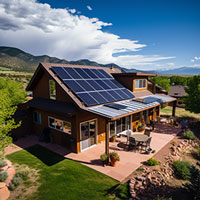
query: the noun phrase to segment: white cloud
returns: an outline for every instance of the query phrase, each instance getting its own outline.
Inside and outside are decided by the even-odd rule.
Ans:
[[[88,5],[87,7],[89,11],[90,10],[91,11],[92,10],[91,6]]]
[[[69,10],[72,14],[76,13],[76,9],[69,9]]]
[[[197,57],[197,56],[193,58],[192,57],[191,62],[195,63],[193,62],[197,61],[200,61],[200,57]]]
[[[114,62],[124,67],[131,67],[144,65],[152,67],[152,64],[157,61],[165,60],[175,58],[173,57],[167,57],[155,55],[126,55],[112,56],[116,53],[132,53],[139,51],[147,45],[141,44],[137,41],[126,39],[122,39],[117,35],[111,33],[103,32],[102,28],[106,26],[110,26],[113,24],[100,21],[98,18],[91,18],[81,15],[73,14],[77,11],[74,9],[56,9],[49,7],[51,5],[39,3],[35,0],[17,0],[13,1],[1,0],[0,3],[0,45],[17,47],[32,54],[37,55],[46,54],[69,60],[88,59],[104,64]]]

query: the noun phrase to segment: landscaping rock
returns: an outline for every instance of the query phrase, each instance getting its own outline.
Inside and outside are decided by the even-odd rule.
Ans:
[[[5,166],[1,168],[0,167],[0,171],[6,171],[8,169],[8,165]]]
[[[6,160],[8,168],[12,167],[12,164],[10,160]]]
[[[7,187],[4,187],[0,189],[0,200],[7,200],[9,198],[10,194],[10,193]]]
[[[6,186],[6,184],[4,182],[0,182],[0,189]]]
[[[8,187],[12,179],[16,172],[15,171],[14,167],[10,167],[9,169],[8,167],[7,174],[8,172],[8,177],[5,182]]]

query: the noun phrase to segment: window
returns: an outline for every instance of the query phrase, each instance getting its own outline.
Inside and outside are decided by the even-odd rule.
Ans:
[[[54,80],[49,80],[49,85],[50,95],[50,99],[56,99],[56,85]]]
[[[41,113],[39,112],[34,111],[33,114],[33,121],[36,123],[41,124]]]
[[[136,79],[135,82],[135,89],[144,88],[146,88],[146,79]]]
[[[55,129],[66,133],[71,134],[71,123],[66,121],[61,121],[63,120],[56,119],[52,117],[48,117],[48,123],[49,127]]]

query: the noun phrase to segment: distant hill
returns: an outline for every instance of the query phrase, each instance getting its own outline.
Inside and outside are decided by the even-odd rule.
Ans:
[[[68,61],[64,59],[60,59],[55,57],[51,57],[47,55],[35,56],[31,54],[25,52],[17,48],[9,47],[2,47],[4,46],[0,47],[0,67],[4,67],[9,68],[16,71],[33,72],[34,72],[40,62],[44,62],[70,64],[84,65],[93,66],[109,67],[113,64],[115,68],[118,68],[124,71],[131,72],[143,72],[154,73],[170,75],[172,74],[185,75],[193,75],[200,74],[200,68],[184,67],[176,69],[171,70],[157,71],[148,71],[133,69],[128,69],[120,67],[120,66],[113,63],[105,64],[100,64],[96,62],[85,59],[80,60],[76,61]]]
[[[200,68],[194,67],[183,67],[179,68],[170,70],[157,71],[158,74],[164,74],[169,75],[173,74],[174,75],[196,75],[200,74]]]
[[[9,47],[0,47],[0,66],[6,67],[16,71],[18,71],[33,72],[37,67],[40,62],[60,63],[67,64],[87,65],[92,66],[96,66],[109,67],[113,64],[115,68],[119,68],[123,70],[127,70],[125,68],[121,68],[121,67],[113,63],[107,64],[106,65],[100,64],[96,62],[85,59],[76,61],[68,61],[63,59],[59,59],[55,57],[51,57],[47,55],[37,56],[27,53],[17,48]]]

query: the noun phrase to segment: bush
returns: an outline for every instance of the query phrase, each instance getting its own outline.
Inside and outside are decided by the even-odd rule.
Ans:
[[[153,158],[151,158],[147,160],[147,164],[150,166],[153,166],[160,165],[160,162]]]
[[[195,138],[195,136],[193,132],[191,131],[185,131],[183,135],[185,139],[194,140]]]
[[[197,150],[197,157],[200,161],[200,146]]]
[[[4,172],[0,172],[0,182],[4,182],[8,177],[8,174],[5,170]]]
[[[155,148],[153,151],[152,149],[152,153],[155,153],[156,152]]]
[[[20,177],[15,175],[11,181],[11,183],[17,187],[17,186],[23,182],[23,179]]]
[[[100,158],[102,161],[106,161],[108,159],[108,155],[104,153],[105,154],[101,154]]]
[[[144,168],[140,167],[135,170],[137,171],[144,171]]]
[[[27,175],[28,177],[29,171],[28,169],[23,169],[18,171],[17,171],[15,175],[17,177],[19,177],[23,179],[23,180],[26,179]]]
[[[174,161],[173,165],[174,169],[174,171],[177,177],[181,179],[185,180],[189,179],[191,174],[190,175],[190,170],[191,166],[189,162],[185,161]]]
[[[16,186],[11,182],[8,187],[10,191],[11,189],[11,191],[15,190]]]
[[[6,161],[2,160],[0,160],[0,168],[1,168],[7,165]]]
[[[191,175],[189,181],[190,179],[190,183],[188,185],[188,183],[184,185],[185,190],[188,192],[191,197],[190,199],[200,199],[200,170],[199,170],[194,166],[192,166],[191,169]]]

